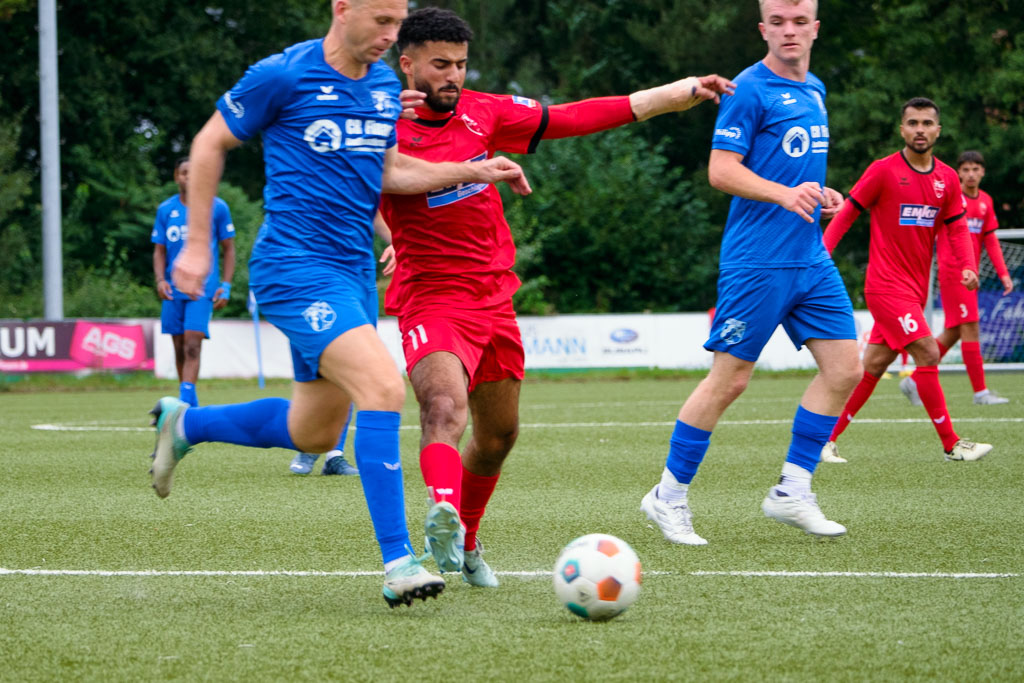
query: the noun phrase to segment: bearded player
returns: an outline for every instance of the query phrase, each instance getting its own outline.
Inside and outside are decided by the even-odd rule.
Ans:
[[[995,405],[1008,403],[1008,399],[999,396],[987,388],[980,342],[978,294],[962,286],[958,280],[953,255],[940,243],[938,252],[939,282],[945,318],[945,329],[936,339],[941,359],[959,340],[968,377],[974,391],[973,402],[979,405]],[[962,153],[957,162],[957,171],[966,204],[966,219],[973,246],[974,267],[980,267],[982,245],[986,250],[1002,285],[1004,296],[1012,292],[1014,287],[995,233],[998,223],[992,198],[980,188],[980,183],[985,174],[985,162],[981,152],[970,150]],[[914,405],[921,405],[915,378],[910,376],[901,380],[900,387]]]
[[[954,258],[963,288],[977,290],[978,278],[966,224],[964,202],[956,172],[933,156],[933,148],[941,132],[938,105],[926,98],[913,98],[903,105],[900,129],[905,145],[901,151],[872,163],[850,192],[849,199],[825,231],[825,244],[830,254],[862,210],[869,209],[871,217],[869,255],[864,294],[875,324],[863,357],[864,376],[848,400],[821,454],[825,462],[845,462],[838,454],[836,440],[870,396],[882,375],[903,348],[913,357],[916,367],[915,376],[920,398],[942,442],[946,460],[977,461],[991,450],[992,446],[959,438],[953,427],[938,376],[939,349],[930,332],[923,310],[927,297],[933,249],[936,241]]]
[[[498,192],[484,184],[463,184],[424,194],[406,196],[386,195],[381,207],[393,234],[398,267],[386,298],[385,312],[398,316],[407,368],[421,411],[421,468],[432,504],[426,520],[426,538],[441,571],[462,571],[465,580],[474,586],[497,587],[498,579],[482,559],[476,536],[480,520],[518,433],[518,402],[524,367],[524,350],[511,299],[521,282],[512,271],[515,249]],[[682,111],[730,90],[732,83],[716,76],[690,78],[627,96],[600,98],[549,107],[524,97],[486,94],[463,89],[471,31],[467,23],[448,9],[426,8],[410,13],[399,33],[400,66],[410,87],[425,94],[425,103],[415,109],[416,119],[399,121],[398,135],[401,152],[430,161],[487,159],[497,151],[531,153],[542,140],[586,135],[672,111]],[[471,413],[473,418],[472,436],[460,455],[457,449]]]

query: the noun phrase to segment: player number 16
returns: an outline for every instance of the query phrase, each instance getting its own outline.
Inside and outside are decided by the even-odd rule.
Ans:
[[[905,334],[912,334],[918,330],[918,322],[911,316],[913,315],[909,313],[904,316],[897,318]]]

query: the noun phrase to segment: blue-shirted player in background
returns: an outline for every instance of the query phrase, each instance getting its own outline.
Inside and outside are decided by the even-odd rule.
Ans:
[[[210,211],[228,151],[257,134],[262,134],[266,172],[265,218],[250,259],[250,286],[264,316],[290,338],[295,378],[291,400],[272,398],[234,405],[193,408],[171,397],[162,398],[153,412],[158,433],[152,473],[154,489],[161,498],[169,495],[174,467],[193,445],[208,441],[322,453],[335,446],[352,402],[358,407],[354,445],[364,493],[385,566],[384,597],[391,607],[442,592],[444,579],[429,573],[412,551],[406,524],[398,430],[405,393],[404,381],[375,328],[378,304],[372,243],[374,218],[382,191],[413,194],[461,183],[508,181],[515,191],[526,194],[530,188],[518,165],[503,157],[475,163],[430,164],[397,153],[395,125],[402,109],[399,80],[391,69],[377,60],[392,46],[408,8],[405,0],[333,0],[331,25],[325,38],[297,44],[252,66],[238,83],[217,102],[217,111],[195,138],[191,151],[189,241],[174,267],[174,283],[185,293],[198,297],[210,266]]]
[[[214,199],[212,237],[210,241],[212,266],[202,295],[194,300],[175,288],[171,281],[173,263],[185,244],[188,233],[187,223],[189,199],[187,189],[189,162],[186,157],[175,162],[174,179],[179,188],[179,193],[167,199],[158,206],[151,239],[154,245],[153,266],[158,296],[162,300],[161,323],[162,332],[171,335],[175,354],[176,369],[179,380],[179,399],[193,406],[198,406],[195,384],[199,373],[202,341],[209,338],[209,321],[213,311],[225,307],[229,299],[235,264],[234,228],[228,205],[218,197]],[[223,262],[223,279],[219,277],[216,254],[219,245]]]
[[[843,199],[836,191],[824,187],[829,136],[824,84],[809,71],[810,51],[818,31],[817,0],[760,0],[761,33],[768,46],[768,56],[736,77],[735,96],[722,99],[710,156],[709,179],[713,187],[733,195],[721,249],[716,312],[706,349],[715,353],[710,372],[681,407],[661,481],[642,500],[642,509],[670,542],[699,546],[708,542],[694,531],[687,499],[688,488],[708,447],[711,432],[728,406],[746,389],[758,356],[780,322],[797,347],[807,345],[820,370],[802,397],[792,426],[792,440],[779,484],[770,490],[761,507],[767,516],[817,535],[834,536],[845,533],[845,527],[824,517],[809,486],[820,454],[846,399],[861,376],[851,303],[838,273],[823,245],[818,217],[834,215]]]

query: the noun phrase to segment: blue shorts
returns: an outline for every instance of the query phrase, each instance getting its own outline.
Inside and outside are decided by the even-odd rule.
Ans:
[[[321,378],[318,371],[321,354],[333,340],[353,328],[368,324],[376,326],[379,306],[374,269],[357,269],[321,262],[311,262],[307,259],[263,259],[250,261],[250,285],[262,316],[286,335],[290,343],[295,381],[308,382]]]
[[[203,333],[204,338],[209,338],[209,321],[212,315],[213,307],[212,299],[202,297],[196,300],[184,299],[163,300],[161,314],[161,332],[172,335],[182,335],[186,331],[195,331]]]
[[[718,283],[718,300],[709,338],[703,347],[710,351],[724,351],[742,360],[755,362],[780,323],[798,350],[809,339],[857,339],[851,302],[833,261],[827,260],[814,265],[800,268],[756,269],[731,268],[720,272]]]

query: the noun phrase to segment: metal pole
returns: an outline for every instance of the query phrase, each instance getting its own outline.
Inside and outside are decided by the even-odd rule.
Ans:
[[[39,19],[39,53],[42,211],[44,314],[47,320],[63,320],[63,309],[62,250],[59,125],[57,41],[57,17],[56,0],[40,0],[38,13]]]

